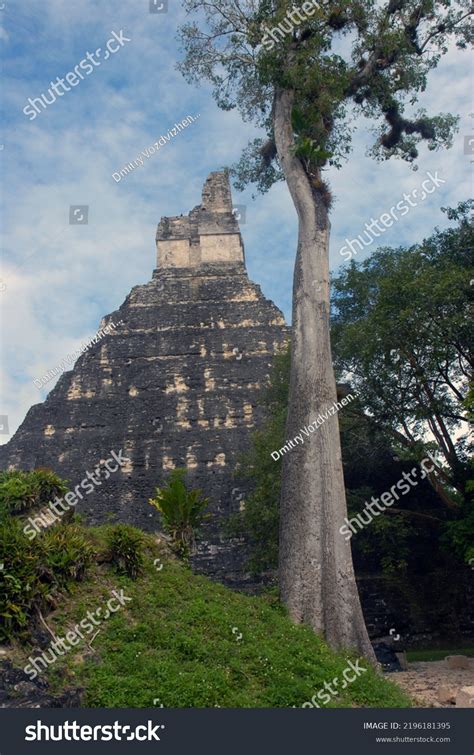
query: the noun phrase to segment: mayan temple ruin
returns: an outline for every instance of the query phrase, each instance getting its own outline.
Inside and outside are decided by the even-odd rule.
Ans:
[[[156,231],[157,263],[150,282],[134,287],[122,305],[102,320],[101,329],[113,323],[117,326],[80,356],[72,370],[63,374],[44,402],[33,406],[10,442],[0,448],[1,465],[27,469],[43,466],[52,468],[73,487],[113,451],[121,449],[129,461],[76,507],[91,524],[114,520],[132,523],[145,529],[157,528],[157,517],[147,500],[173,467],[187,467],[189,485],[201,488],[210,499],[211,517],[204,531],[194,566],[237,585],[243,579],[244,547],[222,536],[223,519],[243,505],[245,485],[232,477],[238,456],[249,447],[250,437],[263,417],[257,400],[271,369],[272,357],[289,335],[281,312],[247,276],[242,238],[233,208],[229,180],[226,172],[213,172],[204,184],[201,203],[186,216],[162,218]]]

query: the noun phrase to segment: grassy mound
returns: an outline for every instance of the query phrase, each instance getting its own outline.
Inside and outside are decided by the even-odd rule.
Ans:
[[[300,707],[337,676],[341,690],[324,707],[404,707],[411,703],[398,687],[368,668],[342,690],[343,672],[354,657],[347,653],[334,653],[309,628],[292,625],[275,596],[251,597],[236,593],[203,577],[195,575],[153,539],[140,533],[143,545],[139,571],[134,580],[125,574],[111,554],[111,527],[91,528],[79,527],[96,556],[80,582],[72,581],[46,617],[49,632],[61,638],[100,606],[104,609],[114,589],[131,599],[42,672],[55,692],[80,685],[84,690],[83,705],[89,707],[264,707]],[[28,663],[28,656],[37,657],[41,651],[24,640],[13,644],[12,659],[23,666]]]

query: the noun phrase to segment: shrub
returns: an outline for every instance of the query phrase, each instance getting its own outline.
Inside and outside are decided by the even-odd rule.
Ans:
[[[457,519],[446,524],[443,540],[445,548],[452,551],[456,557],[463,561],[471,567],[474,563],[474,502],[466,502],[462,506]]]
[[[51,470],[46,468],[39,468],[33,471],[11,470],[0,472],[0,510],[4,515],[9,512],[15,514],[32,508],[37,505],[44,505],[57,496],[62,496],[68,490],[67,483]]]
[[[39,491],[37,481],[31,478],[31,473],[18,470],[0,472],[0,506],[4,515],[8,512],[17,513],[33,507],[38,502]]]
[[[68,486],[67,481],[63,480],[54,472],[50,469],[45,467],[39,467],[30,473],[32,481],[36,486],[38,491],[38,504],[46,504],[58,497],[62,497],[68,490]]]
[[[14,635],[25,633],[35,621],[40,611],[51,605],[55,605],[55,598],[58,588],[67,586],[71,581],[81,579],[91,558],[91,550],[75,527],[69,526],[53,530],[30,541],[22,531],[22,523],[16,518],[4,516],[0,523],[0,641],[11,640]]]
[[[48,585],[40,580],[41,549],[37,540],[29,542],[22,531],[21,525],[17,520],[10,517],[4,517],[0,523],[0,580],[1,587],[0,592],[0,642],[9,639],[15,630],[21,630],[25,628],[34,614],[35,610],[45,602],[48,591]]]
[[[108,558],[114,564],[116,571],[120,574],[124,574],[135,580],[142,571],[143,565],[143,549],[144,539],[142,534],[136,529],[128,525],[122,524],[118,524],[110,530],[107,537],[108,549]]]
[[[166,487],[162,489],[156,488],[156,498],[149,499],[149,503],[157,509],[162,516],[164,527],[172,539],[176,552],[183,558],[188,558],[194,545],[196,531],[207,516],[202,512],[208,504],[208,499],[203,496],[202,491],[198,490],[188,491],[183,479],[186,473],[185,469],[174,469],[170,476]]]
[[[62,526],[45,531],[41,538],[45,566],[53,573],[55,582],[59,585],[64,585],[72,580],[79,581],[83,579],[86,570],[92,560],[93,549],[86,541],[78,526],[71,524],[67,524]]]

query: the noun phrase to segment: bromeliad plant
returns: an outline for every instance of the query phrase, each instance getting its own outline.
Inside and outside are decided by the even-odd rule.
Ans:
[[[172,543],[178,555],[184,559],[188,559],[194,546],[196,532],[204,521],[209,515],[204,514],[204,510],[208,504],[208,499],[204,497],[201,490],[187,490],[184,480],[186,469],[174,469],[170,475],[166,485],[163,489],[156,488],[156,494],[154,498],[149,499],[149,503],[157,509],[161,514],[165,530],[171,538]]]
[[[38,467],[30,473],[32,481],[36,484],[38,491],[39,504],[46,504],[56,498],[64,496],[69,489],[67,480],[64,480],[52,470],[46,467]]]
[[[57,497],[63,496],[68,490],[67,481],[61,479],[56,473],[49,469],[41,467],[31,471],[15,470],[0,470],[0,512],[6,513],[17,514],[37,506],[45,504]]]
[[[111,528],[107,535],[108,552],[107,557],[109,561],[113,564],[118,574],[123,574],[135,580],[142,573],[143,567],[143,552],[144,538],[141,532],[127,524],[118,524]]]
[[[21,522],[18,517],[4,512],[4,516],[0,519],[0,643],[7,642],[27,636],[41,617],[41,612],[56,606],[58,591],[67,590],[70,584],[82,580],[93,558],[93,551],[80,529],[73,525],[64,525],[46,532],[32,541],[25,536]]]
[[[28,472],[18,470],[0,471],[0,506],[2,514],[2,518],[9,513],[17,513],[31,508],[37,503],[39,491],[36,483],[33,483]]]

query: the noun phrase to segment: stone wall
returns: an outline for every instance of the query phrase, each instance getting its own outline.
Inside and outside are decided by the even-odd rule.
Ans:
[[[390,579],[381,575],[372,574],[358,575],[357,582],[367,628],[371,639],[390,635],[390,629],[394,629],[393,636],[401,635],[395,644],[401,647],[424,647],[438,644],[446,648],[446,642],[458,642],[459,646],[472,646],[474,639],[474,582],[472,570],[462,566],[458,571],[444,570],[422,575],[410,575],[406,578]]]

